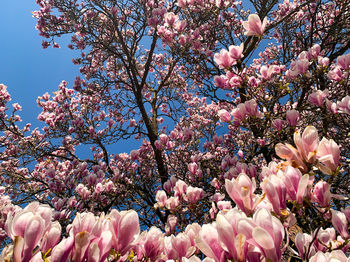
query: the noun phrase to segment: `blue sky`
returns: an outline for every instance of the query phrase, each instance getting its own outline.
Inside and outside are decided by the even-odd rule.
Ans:
[[[26,0],[6,1],[0,3],[1,16],[0,17],[0,82],[6,85],[12,97],[12,103],[17,102],[22,105],[23,109],[20,115],[22,116],[23,122],[32,122],[34,127],[38,125],[36,119],[37,115],[40,111],[36,103],[36,98],[47,92],[51,93],[57,89],[60,82],[65,80],[72,84],[75,76],[79,74],[79,68],[73,65],[72,60],[74,56],[73,52],[64,45],[59,49],[47,48],[49,49],[42,49],[41,44],[43,39],[35,28],[36,21],[32,16],[31,11],[39,9],[34,0]]]

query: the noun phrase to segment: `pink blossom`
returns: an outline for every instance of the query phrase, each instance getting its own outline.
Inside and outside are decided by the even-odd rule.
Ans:
[[[246,108],[244,104],[240,103],[237,107],[238,108],[233,109],[231,113],[234,118],[234,123],[237,124],[238,124],[244,120],[247,114],[246,112]]]
[[[185,0],[178,0],[177,3],[178,6],[182,8],[185,8],[187,4],[187,1]]]
[[[65,262],[67,261],[74,244],[74,240],[73,236],[69,236],[71,237],[65,238],[58,244],[58,245],[53,248],[51,257],[51,261],[54,262]]]
[[[204,193],[203,189],[196,187],[189,186],[186,190],[186,195],[184,195],[184,200],[190,203],[195,203],[200,200],[204,197]]]
[[[14,110],[18,111],[22,110],[22,108],[18,103],[15,103],[11,105],[13,106]]]
[[[279,215],[286,215],[286,193],[287,195],[286,187],[282,179],[276,175],[271,175],[264,179],[264,180],[262,184],[262,188],[268,199],[271,202],[273,209],[274,212]]]
[[[297,147],[299,155],[306,161],[310,163],[313,163],[315,159],[317,150],[319,143],[318,133],[315,127],[311,126],[307,126],[309,127],[306,127],[301,136],[299,130],[295,131],[294,136],[294,142]]]
[[[42,249],[43,252],[53,247],[59,240],[61,233],[61,228],[58,223],[52,224],[53,213],[50,207],[45,205],[41,205],[37,202],[33,202],[21,210],[16,213],[9,213],[5,226],[5,229],[8,235],[14,240],[17,239],[14,243],[14,257],[15,261],[29,261]]]
[[[170,210],[174,210],[179,206],[180,202],[179,197],[175,196],[177,197],[171,197],[166,200],[165,204],[166,208]]]
[[[330,100],[326,99],[326,104],[327,110],[330,110],[328,111],[334,114],[337,114],[338,113],[337,104],[334,102]]]
[[[308,195],[309,193],[309,184],[313,181],[312,177],[311,180],[308,174],[302,175],[300,171],[297,169],[289,166],[285,171],[284,175],[282,179],[285,185],[286,191],[290,200],[295,200],[299,203],[303,203],[304,199],[304,197]]]
[[[138,150],[133,150],[130,152],[131,160],[133,161],[137,160],[140,154],[140,151]]]
[[[179,19],[177,15],[176,15],[172,12],[168,12],[170,13],[165,13],[164,17],[165,21],[168,26],[173,27],[173,26],[178,19]]]
[[[262,113],[258,111],[258,106],[257,102],[253,99],[249,100],[244,103],[245,109],[246,114],[252,117],[262,117]]]
[[[257,87],[260,82],[256,77],[252,76],[250,76],[248,81],[249,85],[251,85],[253,87]]]
[[[310,64],[309,60],[306,58],[301,58],[304,56],[300,56],[296,61],[292,61],[290,68],[287,73],[287,76],[291,78],[294,78],[300,74],[304,74],[309,72],[307,71]]]
[[[267,21],[267,17],[265,17],[262,23],[258,15],[256,14],[251,14],[250,16],[249,14],[248,21],[243,21],[243,26],[246,31],[244,34],[250,36],[262,36],[265,30],[266,25]]]
[[[315,59],[318,58],[321,52],[321,46],[318,44],[316,44],[312,46],[308,51],[309,54],[311,58]]]
[[[110,223],[109,227],[113,237],[112,240],[112,247],[122,255],[124,255],[129,249],[140,232],[138,215],[135,211],[131,210],[118,212],[117,210],[113,209],[109,215]]]
[[[278,143],[275,147],[276,154],[281,158],[293,163],[297,164],[298,166],[299,167],[306,170],[307,168],[302,159],[296,148],[289,144],[286,144]]]
[[[229,46],[229,53],[231,57],[235,60],[238,60],[242,58],[243,56],[242,54],[244,49],[244,45],[243,43],[239,46],[232,46],[234,45]]]
[[[220,145],[223,143],[223,138],[224,137],[215,135],[213,138],[215,144]]]
[[[189,170],[191,174],[195,175],[197,172],[198,167],[197,163],[193,162],[193,163],[188,164],[188,170]]]
[[[309,95],[308,99],[310,103],[319,107],[321,107],[323,105],[328,94],[328,90],[320,91],[322,90],[318,90]]]
[[[247,256],[248,250],[248,243],[244,234],[237,232],[237,222],[243,217],[233,211],[231,211],[225,215],[218,214],[216,221],[218,235],[223,249],[227,251],[236,261],[245,261]]]
[[[86,259],[90,259],[94,256],[96,260],[104,260],[107,256],[112,244],[112,234],[109,228],[109,221],[105,220],[104,217],[100,218],[95,217],[92,213],[78,213],[69,229],[69,233],[70,237],[62,242],[64,242],[57,251],[57,262],[59,258],[66,257],[67,251],[62,250],[62,248],[69,248],[70,255],[73,261],[78,261]],[[71,244],[71,240],[72,241],[74,245]]]
[[[56,245],[59,241],[61,237],[61,224],[60,226],[59,222],[56,221],[51,224],[51,228],[48,230],[44,236],[41,241],[41,249],[43,253],[45,253],[49,251],[51,249],[56,246]]]
[[[281,131],[283,128],[283,126],[284,120],[278,119],[274,119],[272,122],[272,127],[276,129],[277,131]]]
[[[298,56],[298,58],[297,56],[298,60],[304,59],[308,60],[311,59],[310,53],[306,51],[302,51]]]
[[[347,97],[344,97],[341,101],[337,102],[337,106],[339,107],[341,113],[349,114],[350,116],[350,96],[345,96]]]
[[[185,20],[179,21],[180,20],[176,21],[175,25],[175,29],[176,29],[178,33],[183,32],[187,25],[187,22]]]
[[[225,89],[227,84],[227,78],[224,76],[215,76],[214,79],[215,86],[219,87],[220,88]]]
[[[346,217],[344,213],[340,211],[338,211],[331,209],[332,217],[332,223],[335,229],[339,232],[343,239],[347,239],[349,236],[348,227],[348,223]]]
[[[307,259],[306,255],[309,247],[312,240],[312,236],[309,235],[309,234],[298,232],[295,239],[296,246],[298,250],[299,254],[302,259]],[[315,247],[312,245],[311,245],[309,253],[309,257],[313,256],[316,252]]]
[[[239,76],[235,76],[237,75],[230,77],[229,82],[230,86],[232,87],[230,88],[239,87],[241,85],[242,81],[241,77]]]
[[[189,237],[192,246],[195,246],[195,239],[198,235],[201,229],[201,227],[198,223],[194,223],[186,226],[185,230],[185,234]]]
[[[163,145],[166,145],[168,142],[168,136],[165,134],[160,134],[159,137],[159,139]]]
[[[228,110],[222,109],[218,111],[218,115],[221,121],[224,122],[230,122],[231,120],[231,116],[229,112],[226,111]]]
[[[314,241],[314,246],[316,250],[319,250],[323,252],[327,250],[327,246],[332,246],[332,245],[336,239],[336,233],[334,228],[328,228],[324,229],[322,228],[318,231],[317,236],[317,241]],[[315,236],[315,233],[314,234]]]
[[[260,68],[260,73],[263,79],[270,79],[270,76],[268,74],[268,67],[265,65]]]
[[[308,191],[307,192],[310,176],[309,178],[309,174],[306,174],[302,176],[300,180],[299,179],[298,187],[296,195],[296,201],[301,204],[303,203],[304,198]]]
[[[171,237],[171,245],[174,252],[172,252],[172,256],[168,256],[169,259],[175,259],[180,260],[184,257],[189,257],[195,253],[196,249],[195,247],[191,245],[191,241],[189,237],[184,233],[180,233],[175,237],[173,234]]]
[[[276,217],[272,216],[268,210],[264,208],[260,208],[255,212],[253,216],[253,220],[245,218],[240,219],[237,226],[238,230],[246,237],[246,241],[259,249],[261,253],[267,260],[272,261],[280,261],[282,254],[281,246],[284,238],[285,233],[284,228],[280,221]],[[255,254],[258,259],[261,255]],[[252,255],[257,252],[254,251]]]
[[[345,215],[349,223],[350,221],[350,206],[348,206],[344,209],[342,209],[342,211]]]
[[[329,71],[327,75],[329,79],[339,82],[340,81],[344,78],[344,76],[339,66],[336,66],[333,70]]]
[[[144,251],[145,257],[150,258],[148,259],[155,260],[160,256],[163,251],[164,247],[164,237],[162,232],[157,228],[153,226],[149,230],[145,235],[145,231],[142,237],[141,235],[142,240],[141,241],[142,247]]]
[[[288,110],[286,114],[286,118],[290,126],[296,126],[299,120],[300,116],[299,112],[298,111],[293,109],[294,110]]]
[[[178,223],[178,218],[174,215],[169,215],[167,221],[167,223],[165,229],[167,234],[168,234],[175,231],[176,226]]]
[[[217,204],[218,209],[222,211],[227,211],[233,208],[232,207],[232,206],[230,201],[218,201]]]
[[[178,180],[175,185],[174,189],[175,193],[175,196],[182,197],[185,193],[187,188],[187,184],[183,181],[182,180]]]
[[[290,200],[296,200],[296,195],[298,190],[299,184],[300,178],[301,180],[302,175],[299,169],[294,168],[290,166],[288,166],[284,172],[282,179],[283,179],[286,189],[288,195]]]
[[[323,181],[319,181],[314,187],[312,195],[313,196],[313,200],[319,204],[320,204],[321,207],[326,207],[330,205],[331,195],[330,189],[330,185],[327,182]]]
[[[166,191],[160,190],[158,192],[157,190],[156,197],[157,204],[156,205],[162,208],[163,207],[165,206],[167,200],[167,196],[165,192]]]
[[[327,57],[323,57],[319,56],[318,59],[318,64],[323,67],[327,67],[329,64],[329,58]]]
[[[309,261],[312,262],[348,262],[349,260],[345,254],[340,250],[333,250],[333,251],[325,253],[323,253],[320,251],[319,251],[314,255],[312,257],[311,256]]]
[[[257,225],[252,232],[252,236],[255,241],[258,245],[258,246],[262,251],[265,257],[272,261],[280,261],[282,253],[281,247],[284,236],[284,228],[280,221],[276,217],[272,216],[268,210],[264,209],[258,209],[253,216],[253,220]]]
[[[218,233],[214,225],[209,224],[205,224],[204,226],[203,224],[201,231],[200,231],[198,236],[195,240],[196,245],[201,251],[203,253],[208,257],[213,259],[217,262],[224,262],[225,260],[224,255],[224,251],[220,244]]]
[[[340,153],[339,146],[331,139],[329,140],[325,138],[323,138],[319,144],[317,149],[317,153],[316,156],[320,163],[321,163],[319,166],[321,170],[327,174],[331,174],[333,172],[337,169],[339,165]]]
[[[280,67],[276,65],[272,65],[268,66],[265,65],[260,68],[260,73],[263,79],[268,80],[272,80],[270,79],[274,76],[273,75],[280,73]]]
[[[246,174],[242,173],[235,179],[230,180],[226,179],[225,182],[225,187],[227,192],[231,198],[237,205],[241,210],[247,214],[250,214],[255,208],[255,203],[254,199],[253,194],[256,188],[256,184],[254,178],[252,181]]]
[[[350,68],[350,54],[344,54],[346,55],[339,56],[337,59],[337,63],[341,68],[345,70],[349,70]]]
[[[223,49],[219,52],[221,53],[216,53],[214,56],[214,60],[217,65],[222,69],[230,69],[235,63],[236,65],[236,60],[235,60],[231,57],[229,52],[227,50]]]

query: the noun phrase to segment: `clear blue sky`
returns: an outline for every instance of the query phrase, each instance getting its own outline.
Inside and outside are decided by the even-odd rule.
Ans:
[[[12,97],[12,103],[17,102],[22,105],[23,109],[20,115],[22,116],[23,122],[32,122],[33,126],[37,126],[36,118],[40,110],[36,103],[36,98],[46,92],[51,93],[57,89],[59,84],[62,80],[68,81],[71,87],[74,79],[80,69],[71,62],[74,56],[73,52],[64,45],[59,49],[54,49],[50,47],[42,50],[41,43],[43,39],[35,28],[36,21],[32,16],[31,11],[39,9],[34,0],[4,0],[0,2],[1,17],[0,15],[0,82],[6,85]]]

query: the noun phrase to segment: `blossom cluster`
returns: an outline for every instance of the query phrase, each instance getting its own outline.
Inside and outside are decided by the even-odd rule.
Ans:
[[[349,41],[350,23],[349,0],[333,1],[322,0],[316,1],[287,0],[283,1],[259,1],[250,12],[245,1],[205,0],[151,1],[37,0],[40,10],[33,12],[44,47],[58,48],[57,37],[70,34],[71,42],[68,47],[80,53],[72,62],[80,67],[81,76],[77,76],[71,88],[65,80],[52,95],[46,93],[36,100],[42,111],[38,117],[44,127],[32,129],[30,124],[23,124],[18,112],[23,108],[17,103],[10,104],[11,98],[5,85],[0,85],[0,233],[1,261],[185,261],[284,261],[291,257],[306,261],[348,261],[350,243],[349,228],[350,213],[349,202],[349,121],[350,113],[349,76],[350,68]],[[123,144],[132,147],[129,153],[120,152],[118,145]]]
[[[296,131],[294,138],[297,148],[282,144],[276,145],[276,153],[289,162],[270,163],[260,175],[262,194],[256,192],[257,186],[255,178],[248,175],[243,171],[235,178],[225,180],[226,191],[236,207],[218,200],[217,204],[223,206],[212,223],[200,225],[196,223],[188,225],[183,232],[165,233],[155,227],[141,233],[138,214],[132,210],[119,212],[116,210],[97,216],[91,213],[77,213],[72,223],[66,227],[68,237],[61,238],[61,225],[54,220],[53,211],[49,206],[34,202],[23,208],[12,208],[9,203],[1,206],[1,213],[7,220],[1,227],[14,242],[4,249],[1,256],[4,261],[46,261],[104,261],[114,259],[120,261],[149,259],[153,261],[179,260],[186,261],[200,261],[196,254],[201,252],[208,257],[204,261],[224,261],[229,258],[238,261],[258,261],[262,258],[272,261],[280,261],[289,241],[287,235],[288,229],[296,225],[297,221],[295,212],[301,212],[308,202],[315,203],[318,210],[334,228],[319,228],[311,235],[299,231],[294,239],[296,248],[293,252],[303,258],[312,261],[323,258],[337,257],[342,261],[346,261],[345,254],[350,246],[348,226],[350,219],[349,207],[340,212],[331,207],[332,198],[341,197],[330,193],[328,183],[321,180],[315,184],[314,179],[306,165],[310,164],[324,172],[334,176],[339,163],[339,148],[335,143],[324,139],[319,143],[316,129],[310,125],[301,133]],[[158,202],[155,208],[174,210],[182,199],[189,203],[194,203],[202,198],[205,193],[202,189],[189,186],[183,181],[179,180],[166,190],[174,191],[175,196],[168,199],[164,191],[158,191],[156,198]],[[170,228],[176,227],[177,221],[169,217],[168,224]],[[196,165],[189,165],[190,172],[196,172]],[[287,203],[292,203],[294,207],[290,209]]]

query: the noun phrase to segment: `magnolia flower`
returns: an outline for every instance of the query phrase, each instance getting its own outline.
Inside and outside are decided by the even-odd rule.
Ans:
[[[340,234],[343,239],[345,239],[349,238],[348,226],[348,222],[346,216],[343,212],[331,209],[332,219],[332,223],[334,227]]]
[[[304,163],[297,149],[295,148],[291,145],[287,143],[287,144],[278,143],[275,147],[276,154],[281,158],[286,160],[302,169],[307,170],[307,166]]]
[[[242,58],[243,56],[242,54],[244,49],[244,45],[243,43],[239,46],[232,46],[234,45],[229,46],[229,53],[232,59],[233,58],[234,60],[238,60]]]
[[[186,191],[186,195],[184,195],[184,200],[190,203],[195,203],[204,197],[204,193],[203,189],[196,187],[189,186]]]
[[[157,207],[161,207],[161,208],[165,206],[167,200],[167,196],[165,192],[166,191],[160,190],[158,192],[157,190],[156,197],[157,203],[154,205]]]
[[[226,110],[224,109],[222,109],[218,111],[218,115],[220,119],[220,121],[225,122],[230,122],[232,117],[231,117],[230,113]]]
[[[218,232],[215,226],[211,224],[206,224],[204,225],[203,225],[201,230],[198,235],[198,236],[195,240],[196,245],[201,251],[203,253],[208,257],[213,259],[217,262],[225,261],[221,258],[223,258],[224,249],[221,247]]]
[[[112,239],[111,243],[113,248],[121,254],[124,255],[129,249],[132,245],[132,243],[137,235],[138,237],[140,231],[138,214],[133,210],[123,211],[119,212],[113,209],[110,213],[108,218],[110,222],[109,227],[110,232],[111,231],[112,235]]]
[[[317,153],[316,156],[321,164],[319,166],[322,172],[327,173],[325,174],[330,174],[336,170],[339,165],[340,156],[340,152],[339,147],[332,139],[329,140],[325,138],[323,138],[319,144],[317,149]]]
[[[61,233],[61,228],[59,224],[52,222],[53,212],[49,206],[33,202],[23,209],[17,212],[9,212],[5,226],[5,229],[9,237],[14,240],[14,244],[13,251],[14,261],[33,261],[36,254],[41,252],[45,252],[55,246],[59,240]]]
[[[253,216],[253,220],[256,225],[252,231],[251,235],[255,242],[257,247],[261,250],[264,256],[270,261],[280,261],[282,254],[283,250],[281,250],[281,245],[284,238],[285,233],[284,228],[280,220],[273,216],[271,214],[267,209],[261,208],[255,212]]]
[[[262,23],[258,15],[256,14],[251,14],[250,16],[249,14],[248,21],[243,21],[243,26],[246,31],[244,34],[248,36],[260,36],[264,33],[267,21],[267,18],[265,17]]]
[[[323,91],[319,90],[318,90],[309,95],[308,99],[310,103],[319,107],[321,107],[325,101],[326,98],[328,94],[328,90],[327,89]]]
[[[304,233],[298,232],[295,238],[295,243],[299,253],[301,259],[305,259],[307,254],[306,253],[311,241],[312,241],[312,236],[308,234]],[[316,253],[315,248],[312,244],[310,247],[309,256],[314,256],[312,255]]]
[[[346,55],[339,56],[337,59],[337,63],[342,69],[346,70],[350,69],[350,54],[344,54]]]
[[[330,205],[330,202],[332,195],[330,191],[330,185],[326,182],[321,180],[315,185],[312,193],[313,200],[319,204],[323,207],[326,207]]]
[[[195,175],[197,172],[198,167],[197,163],[193,162],[193,163],[188,164],[188,170],[189,170],[191,174]]]
[[[341,101],[337,102],[337,106],[339,107],[341,113],[350,114],[350,96],[345,96],[347,97],[344,97]]]
[[[286,211],[286,196],[287,194],[286,187],[282,179],[276,175],[272,174],[264,179],[262,186],[263,191],[266,195],[269,201],[271,202],[274,212],[279,215],[284,215],[286,214],[285,209]]]
[[[214,59],[215,63],[219,65],[219,68],[223,69],[227,68],[231,68],[235,63],[236,65],[236,60],[235,60],[231,57],[229,52],[227,50],[223,49],[219,52],[221,53],[217,53],[214,55]]]
[[[148,232],[143,232],[138,241],[137,244],[142,249],[145,256],[146,257],[153,261],[161,254],[164,248],[164,238],[163,234],[160,229],[156,228],[157,227],[152,226]]]
[[[225,187],[227,192],[231,198],[237,205],[241,210],[247,214],[251,213],[255,208],[257,203],[254,198],[254,192],[256,188],[256,183],[254,179],[252,181],[245,173],[241,173],[236,179],[228,180],[227,178],[225,181]]]
[[[294,133],[294,141],[297,147],[299,153],[303,158],[306,162],[313,163],[315,158],[316,153],[319,142],[317,129],[316,128],[312,126],[307,126],[309,127],[306,127],[302,134],[302,136],[298,130]]]
[[[288,110],[286,113],[286,118],[290,126],[296,126],[299,120],[300,116],[299,112],[298,111],[293,109],[294,110]]]
[[[170,238],[169,248],[171,248],[172,249],[170,253],[171,255],[167,257],[170,258],[180,260],[184,257],[189,257],[195,253],[196,249],[195,247],[191,245],[191,241],[189,237],[184,233],[179,233],[176,237],[172,234]]]
[[[343,251],[339,250],[334,250],[331,252],[323,253],[320,251],[318,251],[315,255],[311,257],[309,261],[312,262],[325,262],[329,261],[340,262],[348,262],[349,260],[346,256]]]
[[[216,227],[221,245],[223,249],[229,253],[234,259],[234,261],[246,261],[247,254],[248,250],[248,242],[246,241],[246,237],[242,232],[237,232],[237,222],[241,219],[247,217],[237,209],[233,209],[224,215],[221,213],[218,214],[216,221]]]

